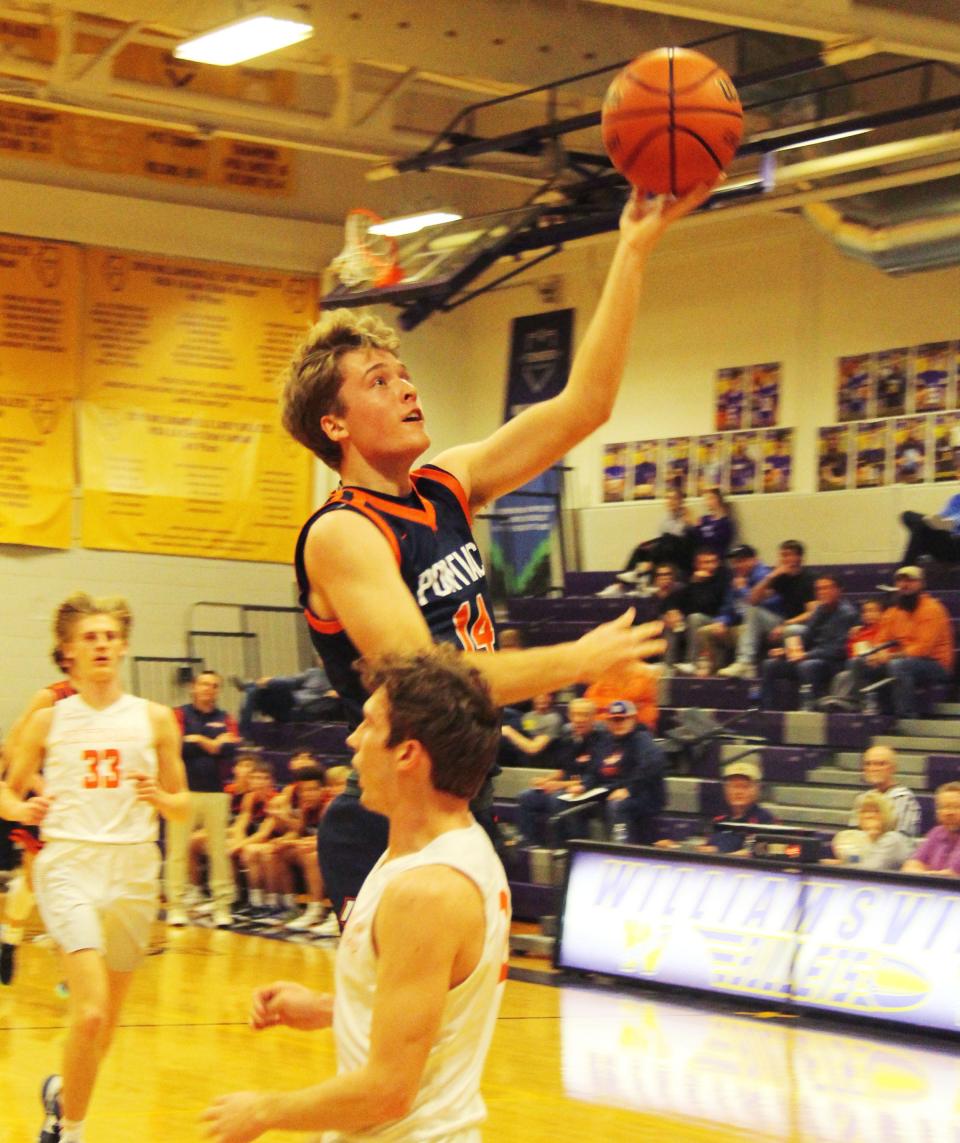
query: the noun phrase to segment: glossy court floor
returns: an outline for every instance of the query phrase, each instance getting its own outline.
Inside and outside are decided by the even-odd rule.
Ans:
[[[490,1143],[625,1143],[745,1140],[937,1143],[960,1139],[960,1048],[803,1027],[788,1019],[759,1019],[630,992],[510,979],[483,1082],[489,1117],[483,1137]],[[331,987],[335,944],[294,944],[196,927],[171,931],[157,925],[152,953],[138,972],[88,1120],[88,1143],[166,1143],[201,1139],[198,1114],[215,1093],[261,1087],[288,1088],[314,1082],[334,1068],[329,1035],[281,1031],[253,1034],[245,1021],[252,986],[282,977],[300,980],[322,990]],[[43,1076],[56,1067],[67,1007],[54,991],[60,974],[51,948],[29,943],[21,951],[14,986],[0,989],[0,1143],[34,1143],[40,1124],[38,1089]],[[537,963],[521,958],[513,963],[522,976],[537,975]],[[304,1138],[277,1133],[267,1138]]]

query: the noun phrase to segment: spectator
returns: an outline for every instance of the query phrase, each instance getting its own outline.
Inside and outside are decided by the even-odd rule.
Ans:
[[[888,797],[876,791],[869,791],[858,798],[857,828],[842,831],[835,835],[832,846],[835,857],[843,864],[857,864],[862,868],[873,871],[898,871],[913,852],[913,842],[897,829],[895,807]]]
[[[952,877],[960,876],[960,782],[953,781],[938,787],[935,798],[938,825],[931,830],[913,856],[902,865],[902,872],[926,873]]]
[[[557,753],[558,769],[548,776],[534,779],[529,789],[521,793],[518,802],[520,832],[526,844],[543,845],[555,840],[548,837],[547,819],[564,808],[569,808],[569,803],[559,802],[557,796],[583,786],[585,776],[609,742],[609,736],[604,729],[596,725],[596,706],[590,699],[580,698],[571,701],[568,705],[569,722],[559,740]]]
[[[876,651],[865,659],[853,659],[852,666],[857,693],[869,682],[889,677],[892,681],[890,688],[893,710],[898,718],[911,718],[917,715],[916,690],[918,684],[948,683],[952,677],[954,653],[953,634],[950,617],[942,603],[924,591],[924,574],[918,566],[904,566],[895,573],[895,603],[884,611],[879,624],[880,643],[895,642],[895,647]]]
[[[721,611],[729,590],[729,574],[716,551],[710,548],[701,548],[696,553],[694,570],[688,583],[674,594],[671,600],[672,606],[664,615],[665,630],[668,646],[665,661],[681,673],[694,674],[693,656],[696,643],[696,634],[700,628],[712,622]]]
[[[552,756],[552,749],[563,728],[562,716],[553,708],[553,695],[549,691],[534,696],[531,711],[521,714],[518,728],[507,723],[502,726],[502,739],[522,757],[516,758],[501,754],[501,763],[525,763],[528,758]]]
[[[317,665],[298,675],[265,677],[249,682],[234,678],[234,683],[244,694],[239,717],[239,729],[244,738],[251,738],[255,713],[261,713],[278,722],[298,721],[335,720],[343,717],[342,705],[322,666]]]
[[[386,817],[365,808],[360,802],[361,794],[357,772],[351,767],[342,793],[333,800],[320,822],[317,838],[318,855],[323,882],[335,916],[344,920],[366,877],[387,847],[388,825]]]
[[[695,524],[682,491],[673,487],[665,494],[667,513],[661,522],[658,536],[637,545],[627,561],[624,570],[616,576],[620,582],[603,590],[600,595],[611,595],[622,594],[624,585],[635,588],[649,584],[651,570],[657,563],[671,563],[686,572],[690,569],[694,543]]]
[[[273,772],[270,763],[259,758],[255,763],[249,779],[250,788],[243,796],[239,813],[231,826],[228,842],[228,851],[231,858],[237,861],[243,871],[247,888],[247,905],[237,913],[257,918],[265,916],[275,911],[275,902],[267,907],[266,864],[266,851],[262,848],[278,828],[278,819],[272,812],[272,807],[282,808],[273,785]]]
[[[872,746],[865,751],[862,761],[862,771],[865,782],[871,789],[860,794],[854,802],[848,824],[855,827],[859,821],[859,813],[862,802],[867,793],[880,793],[891,803],[894,813],[894,829],[910,838],[917,838],[920,832],[921,810],[918,800],[909,788],[896,782],[896,756],[894,750],[887,746]]]
[[[904,511],[901,516],[901,521],[910,533],[902,562],[906,565],[915,565],[924,557],[931,557],[946,563],[960,562],[960,493],[955,493],[948,501],[939,514],[924,515],[913,511]]]
[[[319,936],[339,937],[339,925],[335,916],[325,919],[323,906],[324,890],[318,860],[316,837],[320,820],[329,801],[322,771],[318,769],[300,769],[288,807],[283,817],[284,833],[273,842],[273,854],[276,867],[276,886],[278,892],[293,901],[291,871],[294,867],[301,871],[307,890],[307,903],[304,911],[287,920],[284,927],[292,931],[309,931]]]
[[[645,664],[639,662],[627,668],[614,668],[606,672],[587,688],[583,697],[593,703],[599,716],[606,719],[611,703],[621,699],[631,702],[635,707],[637,721],[651,732],[655,732],[659,718],[658,697],[658,673]]]
[[[801,709],[813,709],[814,701],[825,693],[830,681],[845,663],[848,634],[856,619],[854,608],[842,598],[842,587],[833,576],[820,575],[815,582],[815,596],[817,604],[802,636],[788,636],[783,646],[772,648],[762,665],[761,706],[769,710],[774,704],[775,680],[786,678],[799,680]]]
[[[592,789],[607,790],[604,807],[606,821],[612,841],[638,844],[652,844],[658,836],[658,816],[665,802],[664,772],[666,768],[665,756],[649,732],[638,724],[634,704],[623,699],[609,703],[606,719],[611,737],[580,785],[568,791],[574,795]]]
[[[695,543],[701,548],[708,548],[714,551],[722,558],[726,556],[735,535],[735,526],[733,517],[728,504],[718,488],[708,488],[703,493],[704,506],[706,510],[695,527]]]
[[[751,589],[743,609],[743,619],[738,638],[735,662],[717,672],[723,676],[756,679],[756,662],[768,641],[775,644],[782,642],[784,634],[803,632],[789,630],[805,625],[814,609],[814,581],[810,573],[803,567],[804,547],[798,540],[787,540],[780,545],[778,565]]]
[[[848,658],[864,654],[871,650],[881,642],[879,634],[883,608],[878,600],[868,599],[861,602],[860,615],[861,622],[850,629],[847,646],[847,654]]]
[[[747,836],[743,831],[727,829],[726,823],[747,824],[777,824],[778,820],[771,812],[759,804],[761,789],[762,772],[758,764],[745,758],[728,764],[723,771],[723,792],[728,811],[713,818],[712,829],[701,851],[743,856],[749,854],[744,844]]]
[[[755,548],[747,544],[739,544],[728,553],[732,572],[726,597],[719,613],[713,622],[700,627],[695,636],[694,657],[696,661],[706,657],[705,673],[713,673],[721,664],[721,659],[726,662],[735,648],[748,597],[753,588],[770,574],[771,569],[758,558]]]
[[[234,718],[217,706],[222,677],[215,671],[205,669],[194,678],[191,689],[191,701],[175,709],[182,736],[182,751],[189,791],[189,814],[184,820],[168,822],[165,869],[166,920],[169,926],[184,926],[188,920],[184,905],[189,847],[193,829],[203,828],[210,869],[210,893],[214,907],[213,916],[216,927],[228,927],[232,921],[230,909],[235,895],[235,886],[228,851],[227,834],[230,798],[225,789],[239,736]]]

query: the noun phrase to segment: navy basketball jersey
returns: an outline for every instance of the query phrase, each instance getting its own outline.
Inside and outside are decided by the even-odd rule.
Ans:
[[[300,600],[308,622],[313,645],[323,661],[330,682],[344,702],[349,721],[359,721],[366,694],[353,665],[360,655],[338,619],[318,618],[309,608],[309,585],[304,562],[304,548],[311,526],[321,515],[336,511],[355,511],[370,520],[387,539],[399,567],[401,577],[417,603],[436,642],[451,643],[463,650],[490,651],[495,648],[495,628],[486,596],[486,578],[481,556],[471,530],[471,517],[462,485],[453,475],[431,464],[411,472],[412,492],[400,498],[352,486],[340,487],[304,525],[298,538],[295,561]]]

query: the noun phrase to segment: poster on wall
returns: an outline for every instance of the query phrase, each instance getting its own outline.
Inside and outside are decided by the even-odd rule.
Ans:
[[[781,365],[777,363],[765,363],[752,366],[750,381],[750,411],[749,428],[767,428],[778,424],[781,386]]]
[[[906,413],[909,365],[909,349],[900,347],[879,352],[876,356],[876,383],[877,403],[876,412],[879,417],[889,417],[902,416]]]
[[[933,419],[933,448],[934,478],[935,482],[952,481],[960,478],[960,466],[957,462],[960,454],[960,412],[948,412],[936,415]]]
[[[913,408],[917,413],[941,411],[947,408],[950,397],[952,367],[954,354],[950,342],[940,342],[921,345],[914,349],[912,377],[914,401]]]
[[[818,433],[818,453],[817,457],[818,491],[834,491],[848,488],[850,480],[850,428],[845,425],[834,425],[819,428]]]
[[[893,423],[893,445],[894,483],[918,484],[927,479],[927,469],[926,460],[927,452],[926,433],[928,418],[917,416],[896,419]]]
[[[654,499],[658,493],[658,476],[659,442],[654,440],[634,442],[633,447],[633,500]]]
[[[749,381],[748,369],[741,367],[730,367],[717,370],[715,380],[715,427],[718,432],[740,429],[745,427],[746,400]]]
[[[674,489],[681,491],[685,495],[689,493],[690,462],[693,440],[689,437],[675,437],[666,439],[665,448],[664,492]]]
[[[855,487],[859,489],[879,487],[885,483],[887,454],[886,421],[864,421],[857,424],[854,429],[856,449]]]
[[[728,465],[729,475],[729,491],[731,495],[745,495],[757,492],[759,442],[760,434],[756,431],[745,431],[733,435]]]
[[[622,502],[625,498],[627,479],[627,469],[629,446],[625,443],[608,444],[604,447],[602,481],[604,503]]]
[[[792,486],[793,440],[794,433],[793,429],[773,429],[762,432],[762,446],[763,468],[762,489],[763,493],[788,492]]]
[[[837,395],[837,419],[842,422],[858,421],[871,415],[873,411],[872,394],[874,379],[873,360],[870,354],[841,356],[838,360]]]
[[[717,489],[724,493],[727,489],[725,465],[725,443],[727,438],[719,434],[712,434],[697,438],[694,449],[696,465],[696,473],[694,485],[697,494],[701,495],[708,489]]]

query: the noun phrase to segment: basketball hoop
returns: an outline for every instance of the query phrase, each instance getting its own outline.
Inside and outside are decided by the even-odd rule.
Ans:
[[[370,233],[370,228],[384,222],[375,212],[365,208],[355,208],[348,213],[345,223],[345,244],[339,255],[332,260],[331,269],[345,286],[353,288],[368,284],[378,288],[395,284],[403,280],[404,274],[397,260],[398,244],[394,237]]]

